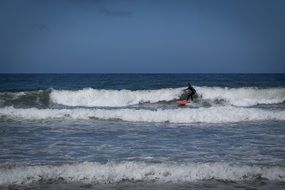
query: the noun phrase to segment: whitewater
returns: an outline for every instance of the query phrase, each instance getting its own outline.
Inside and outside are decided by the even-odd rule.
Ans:
[[[47,97],[51,103],[67,106],[98,107],[123,107],[145,103],[153,103],[174,101],[180,98],[184,93],[183,88],[170,88],[151,90],[129,90],[125,89],[119,90],[112,90],[88,88],[76,90],[62,90],[52,89],[45,91],[36,91],[10,92],[0,92],[1,101],[14,101],[22,99],[26,101],[30,99],[38,102]],[[197,96],[199,100],[208,102],[212,104],[219,101],[225,104],[242,107],[248,107],[263,104],[274,104],[283,103],[285,100],[285,88],[277,87],[279,88],[269,88],[247,87],[236,88],[222,87],[217,87],[195,86],[198,92]]]
[[[12,75],[8,74],[0,76],[0,189],[152,189],[280,189],[284,189],[285,171],[285,74],[262,74],[258,75],[228,74],[88,74]],[[186,85],[189,80],[197,92],[193,102],[185,106],[178,106],[175,101],[187,97]]]
[[[265,178],[270,180],[285,181],[285,167],[272,167],[250,166],[242,166],[219,163],[206,163],[202,164],[188,163],[173,163],[153,164],[138,162],[124,162],[118,163],[112,162],[104,164],[85,162],[80,164],[56,166],[33,166],[9,168],[8,169],[4,168],[0,169],[1,173],[5,173],[5,175],[2,174],[0,180],[0,184],[28,184],[42,179],[49,180],[54,180],[63,179],[67,181],[72,181],[86,183],[117,183],[126,180],[135,182],[138,181],[175,182],[191,182],[201,180],[208,180],[210,179],[234,181],[243,180],[249,180],[259,178]]]
[[[246,87],[239,88],[219,87],[202,87],[196,86],[197,92],[196,101],[189,106],[181,107],[175,105],[175,101],[184,96],[185,93],[184,88],[172,88],[141,90],[113,90],[86,88],[77,90],[63,90],[49,89],[45,91],[7,92],[2,92],[0,95],[2,97],[2,104],[8,104],[0,109],[0,117],[3,118],[36,120],[59,119],[88,119],[119,120],[135,122],[159,122],[182,123],[223,123],[249,121],[276,120],[285,120],[285,113],[284,109],[266,109],[258,106],[261,105],[282,105],[285,100],[285,88],[268,88]],[[19,108],[17,104],[28,102],[33,103],[23,108]],[[33,105],[42,105],[44,101],[47,102],[47,108]]]
[[[183,88],[168,89],[150,90],[138,90],[134,91],[128,90],[102,90],[87,88],[89,89],[84,89],[75,91],[65,90],[52,90],[50,97],[53,102],[59,104],[70,106],[84,106],[88,107],[101,106],[105,106],[116,107],[132,105],[146,102],[153,103],[161,101],[169,101],[177,99],[182,95]],[[253,87],[233,88],[223,87],[196,87],[198,92],[198,96],[202,99],[213,101],[218,100],[222,100],[232,105],[239,106],[251,106],[261,104],[274,104],[281,103],[285,101],[285,88],[265,88],[261,89]]]
[[[19,109],[11,107],[0,108],[0,117],[4,118],[17,119],[39,120],[56,119],[97,119],[112,120],[119,119],[124,121],[141,122],[160,122],[183,123],[196,123],[200,122],[211,123],[223,123],[234,122],[268,120],[285,120],[285,110],[280,111],[274,110],[266,110],[254,108],[239,108],[230,106],[226,107],[199,108],[183,108],[162,110],[162,109],[153,110],[139,109],[86,109],[82,108],[72,109],[36,109],[38,108]]]

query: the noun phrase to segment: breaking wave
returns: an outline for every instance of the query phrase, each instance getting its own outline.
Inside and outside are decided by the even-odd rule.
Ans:
[[[114,107],[118,107],[138,104],[147,102],[151,103],[155,103],[161,101],[170,101],[176,99],[178,99],[182,92],[180,88],[172,89],[146,90],[134,90],[136,91],[128,90],[107,90],[101,89],[103,90],[88,88],[86,89],[78,90],[74,91],[68,90],[53,90],[50,95],[51,100],[55,103],[70,106],[78,106],[93,107],[97,106]]]
[[[154,110],[140,109],[89,109],[85,108],[67,109],[48,109],[26,108],[28,109],[10,107],[0,108],[0,118],[9,118],[33,120],[54,119],[88,119],[119,120],[135,122],[160,122],[183,123],[223,123],[247,121],[272,120],[285,120],[285,110],[266,110],[258,108],[244,108],[229,106],[222,107],[198,108],[197,109],[193,108],[161,109]]]
[[[0,92],[0,105],[3,106],[11,106],[15,105],[19,107],[48,107],[49,105],[49,96],[50,90],[40,90],[39,91],[35,91],[15,92]]]
[[[110,162],[105,164],[86,162],[84,163],[74,164],[68,164],[57,166],[48,165],[46,166],[20,166],[12,168],[0,168],[0,185],[19,184],[27,184],[47,180],[61,180],[88,183],[116,183],[127,180],[135,182],[136,181],[146,181],[169,182],[177,183],[182,182],[191,182],[199,180],[207,180],[212,179],[230,181],[252,180],[256,179],[265,178],[271,180],[285,181],[285,168],[276,166],[251,166],[245,165],[241,166],[224,163],[185,163],[181,164],[177,163],[161,163],[159,164],[139,162]]]
[[[128,90],[100,90],[88,88],[89,89],[85,89],[76,91],[64,90],[53,90],[50,95],[51,100],[55,103],[70,106],[84,106],[88,107],[101,106],[106,106],[115,107],[133,105],[147,102],[151,103],[155,103],[161,101],[169,101],[177,99],[183,94],[182,88],[169,89],[149,90],[138,90],[134,91]],[[274,104],[281,103],[285,101],[285,88],[265,88],[249,87],[239,88],[217,87],[196,87],[198,95],[200,99],[213,101],[220,100],[231,105],[238,106],[252,106],[260,104]]]
[[[51,89],[43,91],[9,92],[0,92],[0,104],[2,107],[7,106],[46,108],[50,106],[50,103],[64,106],[91,107],[123,107],[140,104],[141,103],[155,103],[164,101],[165,102],[173,101],[186,95],[182,93],[184,88],[172,88],[152,90],[112,90],[100,89],[87,88],[79,90],[63,90]],[[221,103],[224,105],[232,105],[241,107],[245,107],[263,104],[277,104],[285,102],[285,88],[268,88],[246,87],[239,88],[217,87],[194,87],[197,89],[198,99],[209,103],[213,106]]]
[[[200,95],[202,99],[211,100],[222,100],[236,106],[252,106],[260,104],[274,104],[281,103],[285,101],[285,88],[266,88],[248,87],[238,88],[218,87],[196,87],[197,91]]]

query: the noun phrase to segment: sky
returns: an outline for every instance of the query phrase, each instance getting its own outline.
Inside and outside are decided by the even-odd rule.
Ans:
[[[24,0],[0,0],[0,73],[268,73],[285,73],[285,0],[171,0],[57,0]]]

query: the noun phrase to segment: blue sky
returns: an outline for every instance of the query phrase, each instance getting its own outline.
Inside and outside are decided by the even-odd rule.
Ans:
[[[285,0],[214,0],[174,1],[144,0],[118,0],[98,1],[84,0],[47,1],[39,0],[13,1],[0,0],[0,73],[63,73],[160,73],[249,73],[272,72],[285,72]]]

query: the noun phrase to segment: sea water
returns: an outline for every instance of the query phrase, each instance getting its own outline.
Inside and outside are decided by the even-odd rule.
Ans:
[[[279,74],[1,74],[0,79],[0,189],[115,189],[119,188],[126,189],[285,189],[285,74]],[[197,96],[191,104],[184,106],[179,106],[174,102],[181,97],[185,96],[184,91],[189,81],[197,91]]]

